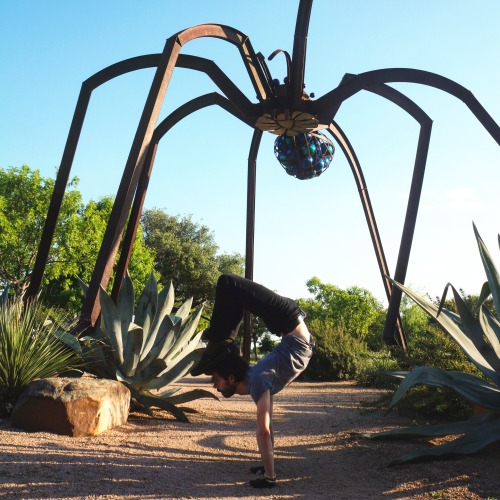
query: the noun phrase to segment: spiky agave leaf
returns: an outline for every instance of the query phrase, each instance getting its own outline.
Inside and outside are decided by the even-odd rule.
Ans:
[[[167,399],[171,397],[180,391],[182,389],[179,387],[172,387],[174,388],[169,388],[168,390],[161,393],[156,393],[157,398],[158,397]]]
[[[219,400],[219,398],[213,393],[209,391],[202,389],[194,389],[189,391],[183,392],[175,396],[157,396],[167,400],[171,403],[175,405],[182,404],[193,401],[197,399],[205,398],[209,398]]]
[[[157,283],[153,272],[151,273],[143,292],[139,300],[135,316],[135,323],[140,326],[142,326],[144,331],[146,333],[145,344],[149,341],[147,333],[150,332],[150,327],[154,320],[158,305],[158,292]]]
[[[138,389],[142,387],[147,387],[149,383],[157,377],[161,373],[168,367],[165,361],[161,359],[156,359],[141,370],[136,372],[136,373],[132,379],[131,387]]]
[[[175,296],[172,283],[170,283],[169,287],[165,287],[159,295],[158,297],[156,313],[150,325],[149,331],[145,331],[146,335],[144,342],[144,347],[143,349],[146,354],[150,352],[153,346],[158,342],[158,338],[163,334],[160,331],[161,326],[166,316],[170,314],[174,304]],[[154,280],[154,275],[152,277]]]
[[[131,393],[132,397],[138,401],[139,403],[143,405],[148,414],[152,414],[151,409],[153,407],[161,408],[167,411],[173,415],[176,419],[185,422],[189,422],[189,420],[185,414],[184,411],[168,401],[150,394],[146,394],[143,392],[138,392],[132,388]]]
[[[189,315],[191,310],[193,301],[193,297],[191,297],[185,301],[177,310],[175,314],[176,316],[181,318],[183,323],[185,322]]]
[[[388,407],[388,411],[396,405],[410,388],[420,384],[432,386],[449,388],[469,401],[491,410],[496,411],[500,411],[500,389],[487,382],[473,375],[467,373],[456,371],[443,371],[437,368],[423,366],[425,367],[418,367],[411,371],[403,380],[396,391]]]
[[[481,305],[479,312],[479,321],[485,335],[494,351],[496,356],[500,359],[500,323],[497,318],[493,316],[489,310],[485,307]]]
[[[500,278],[490,254],[474,223],[473,224],[473,228],[482,262],[485,270],[490,290],[497,314],[500,315]]]
[[[498,373],[489,361],[492,361],[497,367],[500,361],[492,355],[493,350],[484,340],[482,336],[475,327],[470,327],[467,314],[466,323],[463,323],[460,316],[452,312],[445,309],[440,310],[432,303],[407,287],[392,280],[391,281],[414,301],[418,305],[438,322],[453,338],[461,348],[472,363],[473,363],[484,373],[496,383],[500,383],[500,370]],[[458,303],[463,303],[463,301],[457,292]],[[484,354],[488,355],[488,360],[486,360]]]
[[[415,438],[424,437],[439,437],[443,436],[463,434],[467,433],[481,425],[495,421],[499,417],[493,412],[487,412],[480,415],[475,415],[464,421],[437,424],[433,425],[422,425],[410,427],[392,429],[392,430],[375,433],[361,433],[365,437],[378,440]]]
[[[124,361],[120,368],[126,376],[130,377],[134,376],[138,365],[143,343],[143,329],[137,325],[131,324],[127,333],[127,340],[124,351]]]
[[[168,363],[178,355],[180,351],[184,350],[188,345],[192,345],[190,351],[197,347],[200,338],[203,332],[199,332],[197,339],[193,338],[193,335],[199,322],[204,306],[200,305],[196,310],[183,325],[183,327],[171,348],[167,350],[163,356],[167,363]]]
[[[99,295],[101,307],[101,317],[105,327],[104,333],[110,342],[116,362],[119,366],[124,362],[123,354],[123,338],[121,328],[121,320],[116,306],[111,298],[101,286]]]
[[[492,419],[475,426],[468,432],[462,436],[452,441],[434,447],[419,449],[403,455],[393,462],[395,464],[400,464],[432,457],[436,457],[460,454],[466,455],[475,453],[496,442],[500,441],[500,416],[493,413]]]
[[[200,360],[204,350],[203,347],[190,352],[186,355],[179,357],[179,360],[176,359],[173,363],[168,365],[168,370],[160,376],[151,380],[143,386],[149,389],[158,389],[169,385],[184,377]]]
[[[69,347],[76,353],[80,356],[82,356],[82,351],[80,343],[77,337],[67,331],[59,329],[52,330],[52,334]]]
[[[123,340],[123,344],[126,345],[129,328],[134,316],[134,290],[132,281],[127,271],[126,275],[123,280],[118,296],[117,303],[117,309],[121,323],[121,329]]]
[[[171,345],[173,345],[179,334],[181,327],[181,319],[170,315],[166,315],[163,320],[159,328],[155,344],[151,346],[149,351],[141,360],[138,367],[141,369],[157,358],[164,358],[161,354],[163,351],[169,349]]]

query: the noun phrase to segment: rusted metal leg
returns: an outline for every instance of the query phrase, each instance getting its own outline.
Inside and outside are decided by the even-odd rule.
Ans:
[[[124,277],[130,261],[132,250],[144,203],[153,167],[157,149],[160,141],[169,130],[180,121],[187,116],[205,107],[213,105],[218,105],[241,120],[246,121],[244,117],[240,115],[238,109],[228,100],[219,94],[214,92],[200,96],[186,103],[178,108],[168,116],[156,127],[148,150],[135,195],[129,220],[123,241],[122,248],[116,270],[115,280],[113,285],[112,298],[116,301]]]
[[[253,281],[254,259],[254,245],[255,223],[255,208],[256,186],[256,160],[262,136],[262,131],[255,129],[252,139],[248,161],[247,203],[246,243],[245,268],[245,277]],[[244,320],[245,332],[243,347],[243,356],[248,362],[250,359],[252,334],[251,315],[249,312],[245,312]]]
[[[390,275],[376,221],[362,169],[353,148],[342,130],[334,121],[329,126],[328,130],[335,139],[341,148],[351,168],[357,186],[371,238],[387,298],[390,302],[392,291],[392,285],[388,278]],[[404,333],[399,313],[396,316],[396,326],[399,338],[404,346]]]
[[[106,288],[112,271],[122,234],[145,158],[170,79],[175,66],[175,62],[181,47],[176,37],[171,37],[167,41],[156,71],[142,115],[135,135],[106,229],[82,310],[81,321],[94,324],[100,312],[98,293],[100,285]]]
[[[51,199],[45,224],[43,230],[37,253],[36,258],[27,293],[27,297],[35,297],[39,293],[45,268],[53,238],[59,214],[71,169],[78,142],[90,100],[92,90],[84,82],[81,89],[60,165],[55,182],[54,189]]]
[[[423,182],[430,139],[432,124],[430,121],[426,125],[421,127],[413,175],[405,220],[401,240],[400,248],[394,276],[395,281],[404,284],[405,280],[413,238]],[[384,330],[383,337],[386,343],[390,344],[394,343],[394,331],[395,319],[398,315],[402,293],[400,289],[393,286],[392,293],[389,303]],[[401,347],[406,348],[405,343]]]
[[[397,90],[387,85],[374,85],[365,89],[392,101],[413,117],[420,124],[420,131],[407,208],[401,239],[400,247],[394,275],[394,279],[404,285],[415,228],[426,165],[432,127],[432,120],[416,103]],[[395,335],[395,328],[399,312],[402,293],[397,287],[392,286],[384,329],[383,337],[386,343],[390,345],[397,344],[406,350],[406,341],[403,335]]]
[[[51,199],[47,216],[37,254],[28,292],[29,296],[34,297],[39,293],[49,251],[53,238],[64,194],[68,181],[85,116],[93,90],[108,81],[129,72],[156,66],[160,58],[160,54],[151,54],[132,58],[114,64],[98,72],[83,82],[62,158]]]

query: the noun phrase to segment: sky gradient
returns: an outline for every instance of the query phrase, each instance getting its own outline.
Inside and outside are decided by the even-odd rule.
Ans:
[[[248,35],[256,52],[269,56],[276,49],[292,50],[298,0],[198,0],[178,2],[163,0],[134,1],[130,0],[19,0],[0,2],[0,26],[2,31],[0,101],[0,167],[28,165],[41,170],[43,176],[54,176],[61,157],[82,82],[101,69],[132,56],[161,52],[168,37],[190,26],[211,22],[229,25]],[[305,76],[306,90],[319,97],[337,86],[344,74],[394,67],[418,68],[443,75],[470,89],[495,120],[500,123],[500,67],[498,63],[500,4],[497,0],[422,0],[418,2],[348,0],[314,0],[310,25]],[[423,192],[406,283],[418,290],[439,296],[448,281],[470,293],[478,293],[485,277],[473,235],[473,220],[494,257],[498,261],[500,148],[462,102],[438,90],[411,84],[394,84],[428,113],[434,122]],[[342,287],[363,286],[384,300],[383,287],[357,191],[349,166],[338,147],[330,168],[319,178],[302,182],[287,175],[274,157],[274,135],[264,134],[258,158],[254,279],[290,297],[306,297],[306,281],[313,276]],[[221,251],[244,253],[247,161],[252,129],[220,109],[204,109],[180,123],[161,141],[145,206],[177,214],[187,214],[212,229]],[[380,97],[361,92],[344,103],[335,118],[349,138],[363,167],[391,274],[395,267],[417,143],[419,125],[398,107]],[[85,200],[115,194],[154,72],[145,70],[117,78],[94,92],[72,169]],[[181,52],[213,59],[254,103],[255,96],[236,48],[219,40],[203,39],[188,43]],[[193,97],[216,90],[208,78],[200,73],[176,68],[159,119]],[[274,77],[283,79],[286,69],[284,56],[278,56],[268,64]]]

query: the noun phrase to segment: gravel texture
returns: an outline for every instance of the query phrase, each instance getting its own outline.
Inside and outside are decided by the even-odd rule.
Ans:
[[[358,387],[349,382],[333,383],[315,383],[297,382],[275,397],[274,412],[278,485],[272,490],[255,490],[245,485],[251,476],[247,471],[250,466],[260,464],[255,439],[255,406],[249,397],[236,396],[227,400],[199,400],[189,404],[199,412],[190,415],[190,424],[176,422],[165,412],[157,412],[153,418],[133,413],[125,425],[92,438],[74,438],[46,433],[28,433],[12,428],[8,419],[0,419],[0,495],[6,498],[123,499],[253,499],[257,498],[290,499],[363,499],[376,498],[399,499],[500,499],[500,450],[493,448],[473,457],[465,457],[401,466],[389,466],[402,453],[415,449],[423,443],[392,441],[372,441],[357,434],[387,429],[409,423],[394,413],[385,416],[382,411],[359,410],[360,402],[376,399],[381,391]],[[209,378],[184,379],[182,387],[209,387]]]

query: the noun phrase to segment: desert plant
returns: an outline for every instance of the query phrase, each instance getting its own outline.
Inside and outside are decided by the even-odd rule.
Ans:
[[[477,316],[467,306],[460,293],[449,283],[446,287],[439,307],[399,283],[394,283],[441,325],[459,345],[469,359],[492,383],[480,377],[459,371],[443,371],[434,367],[422,366],[408,372],[388,372],[389,375],[403,380],[394,395],[388,409],[393,408],[410,388],[420,384],[451,389],[472,403],[486,410],[484,414],[472,417],[465,421],[428,426],[421,426],[405,429],[401,429],[369,435],[372,438],[380,438],[461,435],[463,436],[441,445],[417,450],[400,457],[398,463],[407,462],[427,457],[437,457],[449,454],[468,454],[473,453],[500,439],[500,323],[498,319],[500,311],[500,277],[485,245],[474,224],[474,232],[487,278],[482,288],[477,305],[478,311]],[[453,291],[457,314],[443,307],[449,287]],[[496,311],[496,317],[483,305],[491,293]]]
[[[46,308],[36,300],[29,301],[24,303],[20,300],[7,300],[7,292],[1,296],[0,305],[0,414],[9,416],[17,399],[31,381],[37,378],[51,377],[82,365],[82,359],[78,353],[79,349],[78,341],[64,329],[64,319],[58,313]]]
[[[171,314],[174,303],[174,292],[172,283],[159,294],[156,279],[152,272],[140,298],[134,316],[134,293],[132,281],[126,274],[116,304],[102,287],[99,294],[102,311],[100,324],[94,335],[82,339],[86,344],[84,355],[89,364],[88,370],[100,377],[115,379],[122,382],[130,389],[133,399],[138,402],[146,413],[151,414],[151,407],[157,407],[166,410],[180,420],[188,421],[184,410],[175,406],[202,397],[215,397],[211,392],[198,389],[176,394],[181,389],[173,388],[159,394],[150,391],[164,388],[185,376],[200,359],[204,347],[200,347],[201,332],[195,333],[202,312],[203,306],[198,307],[190,316],[192,298],[182,304],[175,313]]]

